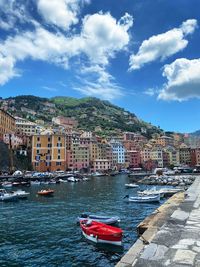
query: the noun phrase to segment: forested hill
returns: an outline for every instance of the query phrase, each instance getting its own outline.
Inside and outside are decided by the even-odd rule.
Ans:
[[[136,115],[110,103],[110,102],[91,97],[83,98],[80,99],[68,97],[41,98],[35,96],[27,95],[25,96],[19,96],[0,100],[0,107],[7,107],[7,109],[12,115],[22,117],[34,121],[41,118],[47,124],[51,122],[52,118],[60,115],[68,117],[74,117],[78,121],[79,125],[78,127],[85,130],[94,130],[96,126],[100,126],[102,130],[101,133],[106,135],[108,134],[112,134],[119,131],[126,131],[141,132],[149,138],[153,133],[160,132],[160,129],[150,124],[138,119]]]

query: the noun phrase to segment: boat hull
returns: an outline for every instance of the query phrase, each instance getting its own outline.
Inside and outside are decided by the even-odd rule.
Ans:
[[[122,246],[122,241],[111,241],[98,238],[92,235],[87,235],[82,229],[82,233],[85,238],[90,241],[97,244],[109,244],[117,246]]]
[[[90,220],[82,220],[80,224],[82,231],[83,235],[90,241],[95,242],[93,243],[109,244],[119,246],[123,245],[122,244],[122,230],[119,228],[107,225],[106,224]]]
[[[108,225],[111,225],[116,224],[120,222],[120,218],[116,216],[111,217],[101,216],[89,215],[86,217],[78,217],[78,221],[79,223],[83,220],[87,220],[85,219],[89,220],[89,219],[94,221],[104,223]]]

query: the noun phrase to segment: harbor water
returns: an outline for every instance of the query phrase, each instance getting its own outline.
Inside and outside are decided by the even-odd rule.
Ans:
[[[76,183],[66,183],[25,187],[19,187],[30,193],[27,200],[22,200],[10,203],[0,203],[0,267],[7,267],[18,266],[22,267],[45,266],[52,267],[57,266],[61,267],[80,266],[86,267],[95,266],[101,267],[114,266],[127,251],[137,238],[136,227],[142,220],[161,204],[151,204],[128,203],[123,199],[125,195],[129,194],[135,196],[138,188],[126,189],[124,184],[129,182],[127,175],[110,176],[92,178],[88,181]],[[81,233],[80,227],[76,223],[77,217],[84,212],[105,215],[115,215],[120,217],[121,221],[119,225],[124,231],[122,248],[118,248],[98,246],[87,242]],[[50,188],[55,190],[54,197],[47,197],[37,196],[37,191],[46,188]],[[143,185],[139,189],[144,189],[147,187]]]

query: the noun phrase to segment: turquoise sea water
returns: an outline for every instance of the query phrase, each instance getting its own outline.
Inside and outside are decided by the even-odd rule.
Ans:
[[[137,189],[125,189],[124,184],[130,181],[126,175],[119,175],[114,177],[96,177],[87,182],[59,184],[40,186],[32,186],[28,188],[24,188],[30,195],[27,200],[21,200],[14,203],[0,203],[0,266],[4,267],[21,266],[19,267],[45,266],[52,267],[57,266],[61,267],[80,266],[86,267],[95,266],[101,267],[114,266],[135,241],[137,239],[136,226],[140,222],[149,214],[159,206],[159,204],[142,204],[128,203],[123,200],[123,197],[128,194],[132,195],[136,194]],[[76,223],[76,218],[83,212],[88,212],[105,215],[118,215],[121,219],[119,226],[124,230],[123,244],[123,248],[116,250],[112,248],[104,247],[99,247],[86,241],[82,235],[79,227]],[[39,189],[50,187],[55,190],[55,196],[47,198],[35,195]]]

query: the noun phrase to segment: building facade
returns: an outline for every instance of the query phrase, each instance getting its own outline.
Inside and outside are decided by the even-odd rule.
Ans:
[[[64,135],[34,135],[32,138],[32,165],[34,170],[42,172],[53,171],[61,171],[59,170],[65,171],[66,169],[66,139]]]
[[[7,134],[14,134],[16,129],[15,118],[13,116],[1,109],[0,110],[0,140],[3,141],[4,135]]]

